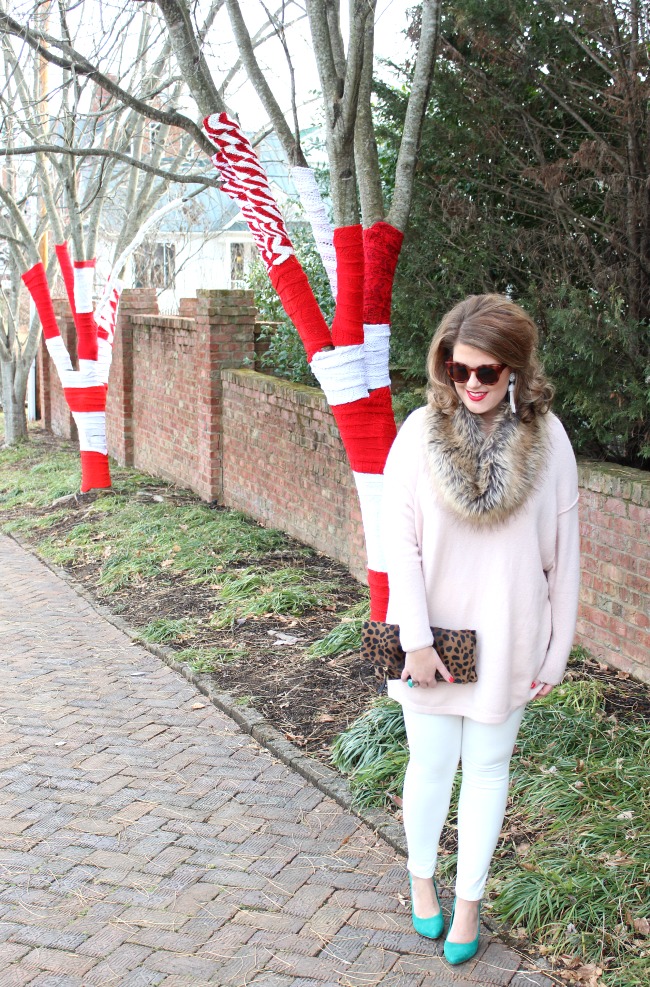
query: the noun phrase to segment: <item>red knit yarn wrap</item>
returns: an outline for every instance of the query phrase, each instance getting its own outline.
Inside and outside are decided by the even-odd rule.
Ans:
[[[42,325],[44,337],[49,339],[60,335],[52,303],[43,262],[39,262],[21,276],[33,300]]]
[[[97,361],[98,357],[97,326],[92,312],[86,313],[77,313],[75,321],[77,333],[77,356],[81,360]]]
[[[386,222],[378,221],[363,232],[365,263],[364,296],[364,323],[369,324],[389,324],[391,320],[391,306],[394,277],[404,234]]]
[[[330,332],[309,284],[307,277],[293,254],[281,264],[273,266],[269,269],[269,275],[272,283],[281,300],[283,306],[296,328],[305,348],[308,361],[325,346],[331,345]]]
[[[390,387],[374,389],[369,397],[345,404],[333,406],[331,410],[335,418],[351,467],[355,472],[377,474],[383,473],[387,456],[396,435],[396,428],[392,408]]]
[[[364,340],[363,323],[364,299],[364,248],[362,227],[358,225],[335,228],[333,235],[333,242],[336,254],[338,288],[335,314],[332,326],[332,343],[336,346],[363,344]]]
[[[370,619],[374,620],[385,621],[389,597],[389,586],[387,573],[368,569],[367,574],[370,593],[371,608],[370,611]]]
[[[64,394],[71,412],[102,412],[106,410],[106,404],[107,386],[102,384],[100,385],[85,387],[70,387],[64,388]]]
[[[82,451],[80,453],[82,470],[81,489],[81,493],[86,492],[92,489],[103,489],[111,487],[111,480],[109,466],[108,455],[94,451]]]

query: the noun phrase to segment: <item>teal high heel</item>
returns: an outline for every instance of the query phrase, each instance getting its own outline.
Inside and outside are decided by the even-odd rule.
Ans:
[[[409,881],[411,890],[412,912],[412,921],[415,931],[422,936],[434,940],[439,938],[442,934],[444,930],[444,918],[440,904],[435,879],[432,878],[435,893],[440,911],[438,915],[427,918],[420,918],[415,913],[413,902],[413,892],[411,875],[409,873]]]
[[[448,937],[444,943],[444,955],[449,964],[453,965],[457,965],[467,961],[475,956],[478,950],[480,934],[480,920],[481,902],[479,902],[477,929],[477,934],[475,939],[468,943],[457,943],[450,941]],[[450,923],[450,929],[453,924],[456,900],[455,898],[452,909]]]

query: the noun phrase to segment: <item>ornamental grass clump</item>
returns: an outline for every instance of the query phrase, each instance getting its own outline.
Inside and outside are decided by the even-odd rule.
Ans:
[[[549,696],[528,705],[511,764],[512,781],[510,803],[487,887],[493,913],[508,922],[517,934],[530,938],[536,948],[552,956],[577,957],[610,987],[647,987],[650,959],[650,730],[642,712],[631,714],[624,720],[606,712],[609,683],[588,679],[560,684]],[[357,802],[362,805],[387,805],[400,796],[408,757],[401,707],[386,698],[379,700],[334,742],[333,761],[348,776]],[[452,840],[447,839],[440,860],[440,873],[451,880],[456,861]],[[452,837],[457,803],[455,791],[449,819]]]
[[[362,626],[364,621],[369,618],[369,602],[367,597],[346,610],[341,616],[340,623],[333,628],[325,637],[314,642],[308,649],[309,656],[313,658],[335,657],[350,651],[358,651],[361,647]]]

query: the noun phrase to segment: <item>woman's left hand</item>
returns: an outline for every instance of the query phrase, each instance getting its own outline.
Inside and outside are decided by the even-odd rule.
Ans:
[[[531,689],[536,689],[541,686],[538,690],[533,698],[544,697],[550,694],[555,685],[550,684],[537,682],[533,682],[531,685]]]

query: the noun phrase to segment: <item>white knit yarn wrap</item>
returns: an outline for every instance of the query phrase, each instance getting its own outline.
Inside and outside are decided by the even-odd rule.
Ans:
[[[71,360],[64,342],[61,336],[58,335],[44,340],[49,354],[54,364],[61,381],[64,373],[73,372]]]
[[[92,451],[107,454],[106,429],[106,417],[105,412],[72,412],[78,430],[80,451]]]
[[[104,330],[108,333],[109,339],[112,342],[115,330],[118,308],[120,299],[124,284],[121,280],[116,278],[111,280],[110,277],[106,284],[104,291],[95,311],[95,320],[100,330]]]
[[[94,266],[88,267],[74,268],[74,300],[77,313],[87,313],[93,311],[93,302]]]
[[[336,257],[333,241],[333,228],[328,218],[324,203],[312,169],[305,167],[292,167],[290,173],[307,218],[310,224],[317,248],[328,277],[334,299],[337,297],[337,278]]]
[[[360,504],[368,559],[368,568],[380,572],[386,572],[386,562],[383,548],[381,528],[381,505],[383,492],[384,478],[382,474],[373,474],[353,472]]]
[[[349,403],[368,396],[366,381],[364,350],[363,343],[346,346],[342,346],[330,351],[321,351],[315,354],[310,364],[311,369],[318,380],[330,406]]]
[[[96,361],[81,360],[78,371],[70,368],[58,373],[63,388],[79,388],[83,389],[102,385],[104,382],[101,373],[101,369]]]
[[[98,339],[98,358],[97,363],[99,370],[100,383],[107,384],[109,376],[113,353],[112,340],[112,336],[110,342],[101,338]]]
[[[390,335],[390,324],[364,324],[364,355],[366,371],[366,378],[368,389],[374,389],[390,386],[389,361]]]

